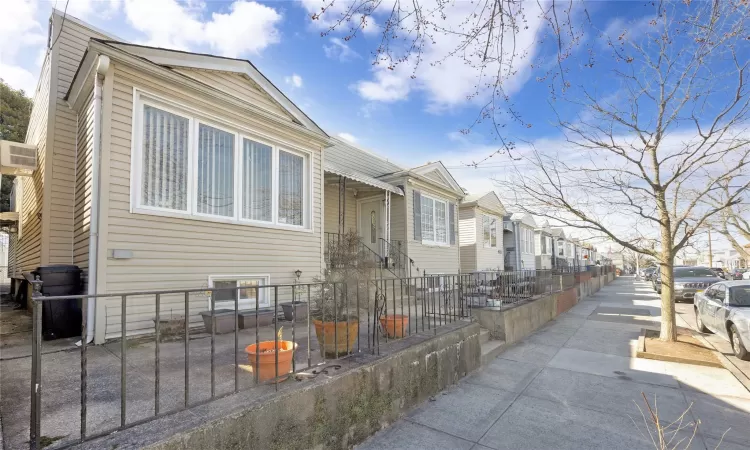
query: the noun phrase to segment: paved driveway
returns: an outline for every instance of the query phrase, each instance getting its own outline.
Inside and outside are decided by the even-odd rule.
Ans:
[[[679,432],[672,444],[685,438],[679,448],[714,449],[724,435],[720,449],[750,448],[750,394],[727,370],[631,358],[641,327],[659,325],[659,301],[645,284],[635,283],[632,278],[620,278],[527,338],[507,350],[486,367],[412,412],[406,417],[358,447],[364,449],[653,449],[639,407],[644,408],[642,393],[647,397],[663,422],[673,422],[689,409],[682,422],[685,426],[699,419],[699,434],[690,442],[692,427]]]

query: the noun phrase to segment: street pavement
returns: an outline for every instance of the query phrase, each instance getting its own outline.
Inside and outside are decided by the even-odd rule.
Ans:
[[[724,369],[633,358],[641,328],[658,328],[660,310],[658,299],[649,286],[630,277],[621,277],[503,353],[498,358],[360,445],[361,450],[388,449],[651,449],[656,448],[646,425],[648,414],[643,394],[664,425],[677,421],[667,429],[672,448],[679,442],[678,448],[716,449],[750,449],[750,392],[728,371]],[[695,422],[699,430],[692,436]]]

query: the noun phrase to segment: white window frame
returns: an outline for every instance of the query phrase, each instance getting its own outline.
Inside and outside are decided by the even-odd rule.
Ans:
[[[497,225],[500,219],[495,216],[487,214],[482,214],[482,228],[483,248],[497,248]],[[484,221],[487,219],[490,233],[489,237],[489,241],[485,238],[484,231]],[[495,245],[492,245],[492,239],[493,231],[495,236]],[[493,218],[495,221],[495,226],[493,230],[492,226],[492,222]]]
[[[270,137],[241,123],[213,116],[197,109],[135,88],[133,94],[133,117],[131,147],[130,213],[215,222],[227,223],[308,232],[313,232],[313,152]],[[189,119],[188,152],[187,211],[176,210],[150,206],[142,204],[143,109],[147,105]],[[234,151],[234,211],[232,217],[197,213],[198,141],[198,132],[200,123],[235,134]],[[242,159],[245,139],[271,146],[272,152],[272,221],[255,220],[242,218]],[[302,226],[282,223],[278,221],[279,171],[279,154],[281,150],[303,157],[304,161],[303,182],[303,222]]]
[[[215,281],[234,281],[259,280],[259,286],[266,286],[270,285],[270,274],[242,274],[240,275],[209,275],[208,280],[208,284],[209,288],[214,288]],[[271,307],[270,300],[270,296],[268,292],[268,288],[262,289],[259,288],[257,294],[259,308],[267,308]],[[255,301],[238,299],[238,306],[239,310],[255,309]],[[216,309],[230,309],[234,310],[234,300],[230,301],[217,301],[215,304]],[[211,295],[209,295],[208,302],[208,309],[211,310],[212,302]]]
[[[429,239],[425,237],[424,228],[421,230],[422,236],[422,244],[425,245],[446,247],[450,247],[450,240],[451,230],[449,225],[450,223],[450,210],[449,212],[450,203],[446,200],[429,195],[421,194],[421,199],[427,198],[433,201],[433,236]],[[445,229],[446,241],[442,242],[436,241],[437,231],[437,209],[434,205],[438,202],[445,204]]]

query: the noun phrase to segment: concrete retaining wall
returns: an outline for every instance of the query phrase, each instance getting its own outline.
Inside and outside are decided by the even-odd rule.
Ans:
[[[400,347],[387,356],[376,357],[369,355],[342,360],[340,364],[354,366],[334,376],[320,375],[315,379],[301,382],[289,381],[280,384],[278,393],[273,393],[273,386],[264,386],[237,394],[81,445],[79,448],[146,448],[162,450],[209,449],[316,449],[350,448],[399,418],[402,414],[449,386],[480,366],[479,323],[457,322],[437,336],[417,335],[395,342]]]
[[[577,297],[577,292],[575,288],[571,288],[557,294],[556,311],[558,315],[568,310],[574,306],[578,302]]]

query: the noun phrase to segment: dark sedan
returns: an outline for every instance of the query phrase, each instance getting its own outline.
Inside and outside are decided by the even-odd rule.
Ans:
[[[701,292],[713,284],[724,280],[717,276],[711,269],[704,267],[677,267],[673,269],[674,285],[674,296],[676,301],[693,299],[697,292]],[[655,288],[657,293],[661,294],[661,277],[655,279]]]

